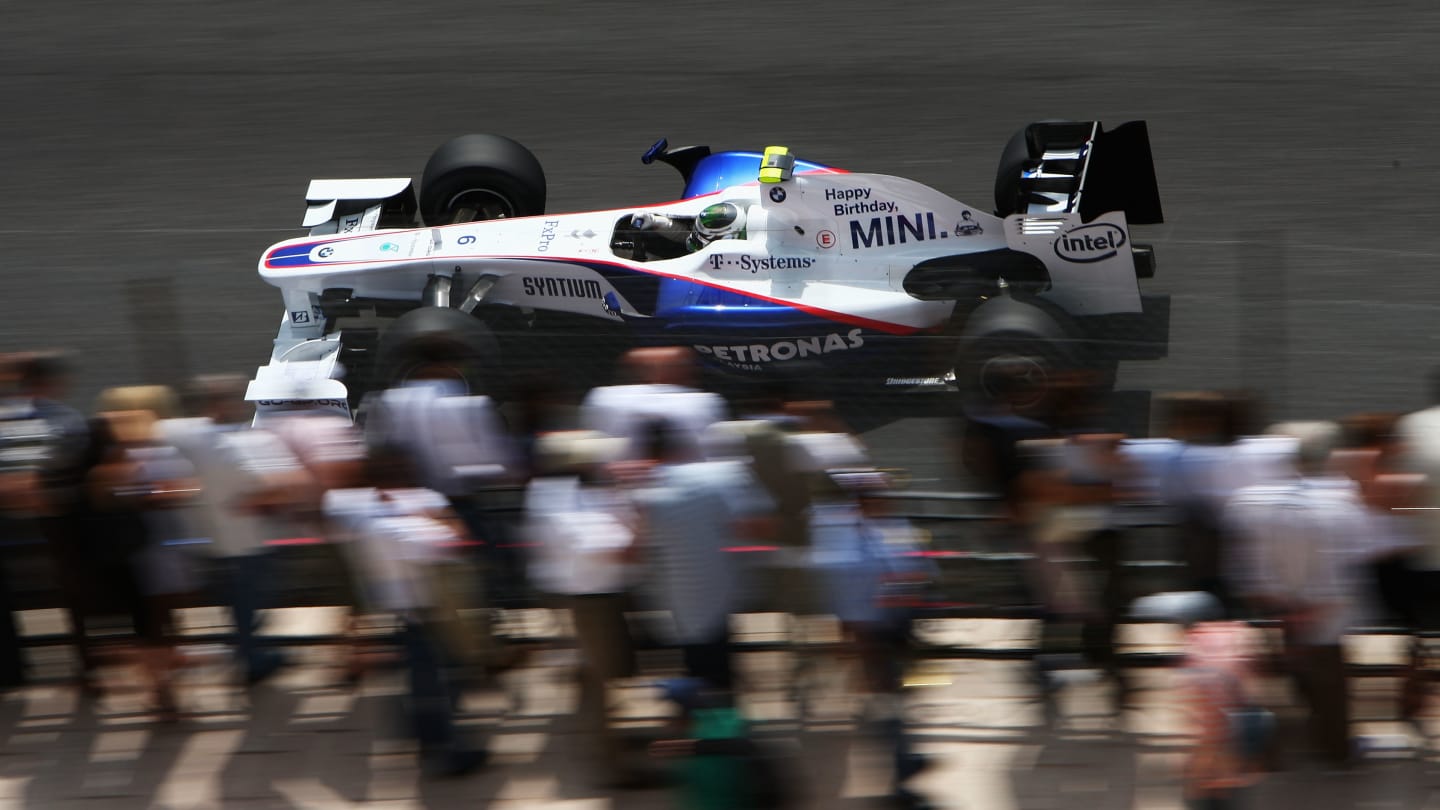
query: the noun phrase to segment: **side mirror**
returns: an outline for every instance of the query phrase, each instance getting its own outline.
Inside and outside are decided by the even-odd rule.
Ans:
[[[641,157],[642,164],[648,165],[658,160],[675,168],[681,174],[684,181],[688,184],[699,162],[711,154],[710,147],[701,145],[680,147],[673,150],[669,149],[667,139],[661,138],[652,145]]]
[[[658,155],[662,155],[668,147],[668,140],[663,137],[658,140],[642,155],[641,160],[642,164],[646,165],[650,165]]]

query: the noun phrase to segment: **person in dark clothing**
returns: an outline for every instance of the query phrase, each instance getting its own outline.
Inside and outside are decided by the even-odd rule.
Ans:
[[[1009,372],[1001,368],[993,374],[992,386],[995,396],[989,407],[967,414],[961,439],[960,457],[965,471],[976,478],[982,487],[1001,497],[1008,519],[1018,519],[1021,500],[1021,481],[1026,465],[1021,449],[1023,442],[1054,437],[1056,433],[1052,427],[1037,419],[1021,414],[1025,404],[1033,397],[1032,386],[1017,368]]]
[[[1189,590],[1208,592],[1216,597],[1232,619],[1241,605],[1231,592],[1222,571],[1230,554],[1230,538],[1221,520],[1226,501],[1239,484],[1232,448],[1244,431],[1242,424],[1246,406],[1243,400],[1222,392],[1196,392],[1172,395],[1165,407],[1168,435],[1185,444],[1164,475],[1163,487],[1166,500],[1176,512],[1180,553],[1186,567]]]
[[[150,409],[104,410],[93,421],[90,460],[84,479],[84,494],[80,526],[92,565],[92,602],[86,606],[87,617],[105,613],[128,615],[134,631],[136,645],[124,651],[124,657],[138,664],[146,680],[154,709],[162,722],[179,719],[172,677],[180,664],[173,611],[195,585],[164,554],[168,511],[186,502],[197,491],[189,478],[190,468],[154,441],[156,413]],[[153,387],[144,393],[165,390]]]
[[[0,490],[0,551],[8,552],[11,545],[20,542],[23,532],[14,512],[25,504],[25,494],[33,478],[15,456],[9,424],[18,410],[12,402],[16,363],[12,357],[0,356],[0,400],[5,404],[0,411]],[[14,618],[14,607],[8,567],[0,556],[0,689],[23,685],[26,680],[26,669],[20,636]]]
[[[7,357],[3,364],[3,400],[0,404],[0,499],[0,513],[6,524],[7,540],[27,535],[44,539],[53,561],[61,592],[75,634],[77,651],[81,662],[83,684],[95,664],[84,635],[84,604],[91,587],[89,558],[79,544],[82,540],[76,521],[81,486],[83,463],[89,440],[85,417],[60,402],[67,370],[60,356],[46,352]],[[7,609],[0,619],[0,680],[16,684],[23,678],[12,615]],[[9,602],[7,583],[0,582],[0,602]]]

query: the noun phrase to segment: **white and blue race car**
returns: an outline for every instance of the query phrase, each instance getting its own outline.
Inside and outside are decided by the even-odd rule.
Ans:
[[[684,176],[684,193],[675,201],[589,212],[545,213],[545,175],[534,155],[512,140],[490,135],[462,135],[439,148],[426,166],[417,193],[410,178],[311,181],[304,237],[281,242],[264,251],[259,274],[282,291],[286,310],[269,364],[259,369],[247,396],[260,411],[314,406],[351,414],[365,392],[403,379],[419,364],[445,358],[473,389],[502,393],[512,368],[540,363],[557,375],[570,375],[563,364],[596,369],[592,350],[601,345],[676,344],[691,346],[710,369],[726,377],[822,380],[841,392],[948,384],[974,403],[992,396],[995,369],[1033,381],[1037,393],[1059,368],[1088,368],[1111,380],[1119,361],[1164,357],[1168,330],[1168,297],[1141,294],[1138,280],[1154,274],[1153,252],[1132,242],[1131,226],[1163,221],[1146,128],[1140,120],[1107,131],[1097,122],[1032,124],[1014,137],[1001,155],[994,211],[982,211],[915,181],[890,175],[859,173],[797,159],[781,146],[758,153],[654,146],[642,158],[671,164]]]

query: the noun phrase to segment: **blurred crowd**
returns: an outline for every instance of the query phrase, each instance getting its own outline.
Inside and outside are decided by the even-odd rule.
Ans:
[[[1119,622],[1151,620],[1177,623],[1186,630],[1181,687],[1195,724],[1196,744],[1183,774],[1187,799],[1196,807],[1231,807],[1267,770],[1308,762],[1336,774],[1354,766],[1363,746],[1351,720],[1345,636],[1368,627],[1412,635],[1395,708],[1397,718],[1415,722],[1424,707],[1427,680],[1425,632],[1436,630],[1440,528],[1440,406],[1413,413],[1359,413],[1337,421],[1290,421],[1263,425],[1255,398],[1236,392],[1194,392],[1166,396],[1157,407],[1159,438],[1131,438],[1096,428],[1093,388],[1080,381],[1060,386],[1048,419],[1023,416],[1024,386],[970,426],[968,454],[1004,497],[1019,541],[1031,549],[1043,618],[1036,672],[1042,694],[1054,691],[1068,656],[1078,656],[1113,679],[1118,710],[1128,704],[1131,687],[1115,660],[1116,627]],[[1158,505],[1166,511],[1182,573],[1173,591],[1148,594],[1127,579],[1125,505]],[[1300,729],[1281,729],[1273,698],[1261,687],[1270,675],[1287,679],[1305,721]]]
[[[735,404],[703,388],[693,354],[681,348],[641,348],[626,354],[615,384],[593,389],[569,412],[539,388],[503,405],[469,393],[443,358],[417,366],[402,385],[367,397],[358,419],[311,409],[257,414],[246,403],[243,377],[201,376],[179,391],[155,385],[105,390],[88,417],[66,405],[64,357],[40,352],[0,360],[0,539],[43,537],[73,633],[80,690],[102,694],[116,665],[139,673],[158,720],[177,721],[185,712],[175,673],[186,664],[177,610],[200,603],[229,608],[236,681],[256,685],[287,665],[258,629],[273,599],[275,539],[314,536],[336,547],[354,604],[341,675],[355,682],[382,660],[366,621],[393,621],[387,641],[406,672],[408,722],[427,774],[462,775],[486,763],[485,745],[456,720],[462,693],[489,684],[522,656],[494,632],[495,608],[542,604],[565,616],[576,650],[577,720],[595,783],[617,789],[677,778],[688,807],[780,807],[792,791],[774,754],[751,735],[737,695],[745,686],[732,658],[732,616],[746,611],[836,618],[865,728],[886,751],[896,806],[927,806],[906,783],[926,766],[906,731],[903,686],[916,651],[913,625],[930,603],[936,577],[925,534],[893,511],[895,481],[828,402],[791,399],[780,387]],[[1342,640],[1353,628],[1385,623],[1416,635],[1397,710],[1410,718],[1423,709],[1423,632],[1436,625],[1440,543],[1440,409],[1259,426],[1254,402],[1235,394],[1171,395],[1159,407],[1158,439],[1110,433],[1095,381],[1075,375],[1038,394],[1024,377],[999,375],[992,402],[960,419],[953,454],[969,478],[998,497],[1005,536],[1029,560],[1026,581],[1043,618],[1032,676],[1047,708],[1073,669],[1097,669],[1111,678],[1119,711],[1133,693],[1115,649],[1117,626],[1145,618],[1183,625],[1187,652],[1179,680],[1195,721],[1195,743],[1182,779],[1195,806],[1225,807],[1285,756],[1304,754],[1338,770],[1355,761]],[[1134,504],[1161,505],[1173,520],[1182,581],[1167,593],[1144,594],[1124,563],[1133,556],[1125,511]],[[611,718],[613,682],[648,674],[676,709],[664,738],[637,741]],[[1283,746],[1258,676],[1288,674],[1310,722],[1304,745]],[[0,576],[0,684],[21,685],[27,676],[5,576]],[[637,651],[648,646],[674,650],[674,668],[644,673]],[[523,491],[523,510],[495,509],[496,491]],[[126,616],[130,634],[98,632]]]

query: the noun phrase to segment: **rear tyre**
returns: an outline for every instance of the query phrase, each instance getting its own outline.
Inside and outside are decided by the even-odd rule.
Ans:
[[[1077,364],[1053,339],[1017,332],[997,332],[967,340],[962,345],[955,364],[956,380],[966,414],[980,414],[1001,405],[1007,405],[1018,414],[1041,419],[1048,417],[1060,378]]]
[[[954,364],[954,371],[962,406],[967,414],[978,415],[1000,408],[1007,408],[1027,417],[1046,420],[1050,417],[1061,384],[1066,375],[1086,367],[1084,352],[1077,344],[1077,334],[1062,314],[1040,303],[1007,296],[990,299],[969,315],[961,337]]]
[[[420,214],[426,225],[435,226],[493,219],[533,216],[544,213],[546,197],[546,181],[540,163],[528,149],[513,140],[496,135],[472,134],[457,137],[439,147],[427,162],[422,178],[419,199]]]

